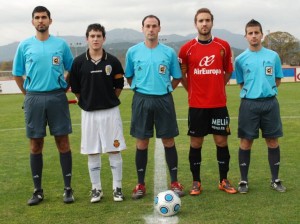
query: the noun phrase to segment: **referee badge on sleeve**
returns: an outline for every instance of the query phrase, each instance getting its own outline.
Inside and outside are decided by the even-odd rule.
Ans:
[[[164,65],[159,65],[159,73],[162,74],[166,74],[166,66]]]
[[[55,65],[60,65],[60,58],[57,56],[53,56],[52,59],[52,64]]]
[[[273,73],[273,67],[271,66],[266,66],[265,69],[265,74],[268,75],[272,75]]]

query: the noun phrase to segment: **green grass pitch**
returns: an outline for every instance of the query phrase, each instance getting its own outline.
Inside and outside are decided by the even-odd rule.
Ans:
[[[45,196],[44,202],[37,206],[29,207],[26,203],[32,193],[33,187],[29,164],[29,143],[25,136],[24,117],[22,107],[23,95],[0,95],[0,223],[76,223],[80,224],[85,223],[145,223],[145,217],[153,215],[154,181],[154,139],[150,141],[148,166],[146,175],[147,193],[146,197],[137,201],[131,200],[131,192],[137,181],[135,167],[135,141],[129,134],[131,111],[132,90],[124,90],[120,97],[122,102],[120,106],[127,148],[123,153],[123,189],[126,200],[120,203],[113,202],[112,195],[112,179],[107,155],[102,155],[102,168],[101,177],[104,194],[103,200],[99,203],[91,204],[89,193],[91,186],[87,166],[87,157],[80,154],[80,110],[77,105],[70,105],[73,127],[73,133],[70,137],[73,155],[73,174],[72,185],[74,189],[75,203],[67,205],[62,202],[63,183],[58,154],[52,135],[45,138],[44,157],[43,185]],[[300,83],[282,83],[279,89],[279,98],[284,131],[284,137],[280,138],[281,154],[281,160],[280,177],[287,188],[287,193],[279,193],[270,189],[270,172],[267,157],[267,151],[264,139],[259,138],[254,142],[249,173],[249,193],[245,195],[238,194],[230,195],[218,190],[218,168],[216,160],[216,150],[210,135],[206,137],[203,148],[201,173],[202,178],[203,192],[200,196],[192,197],[188,195],[182,199],[182,206],[178,216],[179,223],[300,223],[299,206],[299,192],[300,180],[299,176],[300,164],[299,142],[300,118]],[[180,135],[175,139],[179,157],[179,179],[185,188],[187,194],[192,182],[188,161],[189,139],[187,135],[187,92],[180,86],[173,93],[177,114]],[[235,85],[227,86],[228,107],[231,118],[231,135],[229,139],[229,145],[231,156],[229,178],[236,187],[239,180],[239,170],[237,161],[239,141],[237,137],[237,121],[239,101],[239,87]],[[69,99],[73,99],[75,95],[68,93]]]

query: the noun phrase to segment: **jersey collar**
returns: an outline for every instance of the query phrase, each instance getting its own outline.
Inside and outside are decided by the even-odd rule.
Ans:
[[[107,54],[105,50],[103,49],[102,48],[103,52],[102,56],[101,61],[103,60],[107,60]],[[91,60],[92,59],[89,53],[89,49],[87,49],[86,54],[86,60]]]

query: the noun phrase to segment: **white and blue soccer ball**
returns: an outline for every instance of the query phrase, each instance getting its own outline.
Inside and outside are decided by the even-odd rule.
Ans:
[[[165,216],[172,216],[176,214],[177,214],[180,209],[181,205],[181,199],[174,191],[168,190],[158,193],[158,194],[154,199],[154,204],[155,208],[160,215]]]

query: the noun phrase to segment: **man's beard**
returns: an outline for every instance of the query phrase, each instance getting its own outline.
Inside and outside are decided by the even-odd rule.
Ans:
[[[255,44],[250,44],[251,46],[256,48],[257,47],[259,46],[259,43],[253,43]]]
[[[199,34],[203,36],[210,36],[211,34],[211,30],[209,30],[205,32],[199,31],[198,32]]]
[[[41,28],[36,28],[36,29],[38,32],[43,33],[47,31],[48,29],[48,27],[45,27]]]

